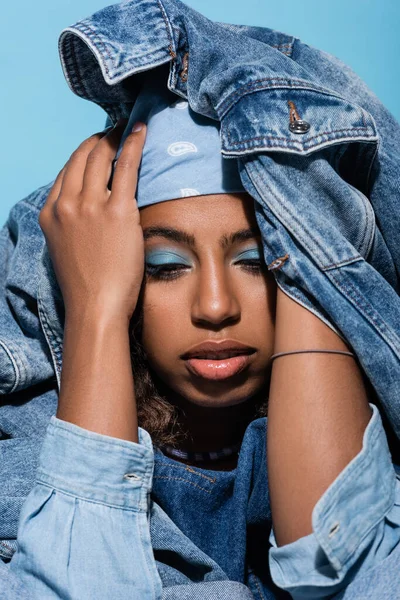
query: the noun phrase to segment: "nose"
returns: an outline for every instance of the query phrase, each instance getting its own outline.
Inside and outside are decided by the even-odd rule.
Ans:
[[[195,291],[192,307],[192,319],[194,323],[209,327],[211,326],[220,328],[232,323],[240,319],[240,305],[238,297],[233,288],[233,283],[222,265],[217,265],[214,263],[203,267],[199,276],[197,288]]]

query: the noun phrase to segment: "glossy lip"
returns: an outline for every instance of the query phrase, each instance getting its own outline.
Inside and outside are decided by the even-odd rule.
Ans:
[[[224,380],[236,375],[245,369],[251,361],[251,357],[257,350],[236,340],[228,339],[219,341],[207,340],[190,348],[187,352],[180,356],[185,362],[188,370],[194,375],[201,378],[215,381]]]
[[[215,381],[224,380],[238,374],[246,368],[251,361],[251,354],[242,354],[217,360],[202,358],[190,358],[185,361],[188,369],[191,373],[201,378]]]
[[[180,356],[181,359],[186,360],[194,358],[205,359],[218,360],[241,355],[248,355],[256,352],[256,348],[251,347],[233,339],[226,339],[221,341],[207,340],[188,349],[189,350]]]

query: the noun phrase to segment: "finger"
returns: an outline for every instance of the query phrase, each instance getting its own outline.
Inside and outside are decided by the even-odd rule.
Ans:
[[[66,165],[66,168],[62,182],[60,193],[67,196],[65,197],[75,196],[81,193],[83,183],[83,179],[87,161],[87,158],[89,154],[99,141],[109,130],[109,128],[102,132],[97,132],[85,140],[80,145],[72,154]]]
[[[59,195],[61,189],[62,183],[66,168],[66,165],[64,165],[63,169],[59,172],[55,180],[42,208],[43,211],[45,209],[50,211],[57,199]]]
[[[116,126],[105,135],[100,140],[89,153],[83,178],[82,197],[87,201],[99,201],[100,198],[104,197],[108,200],[109,192],[107,186],[112,170],[112,162],[117,152],[121,140],[121,136],[127,123],[127,119],[121,119]]]
[[[146,136],[146,126],[144,123],[136,124],[126,139],[120,155],[116,163],[113,180],[112,189],[109,202],[116,203],[131,202],[135,198],[137,183],[139,166],[141,161],[143,148]],[[142,128],[134,130],[138,124]]]

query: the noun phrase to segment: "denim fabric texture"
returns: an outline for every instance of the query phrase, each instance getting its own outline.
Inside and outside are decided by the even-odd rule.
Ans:
[[[277,547],[269,511],[265,448],[266,418],[255,419],[246,429],[237,468],[226,473],[189,467],[169,458],[153,447],[148,433],[139,427],[139,444],[92,432],[52,416],[42,445],[35,485],[22,506],[18,531],[18,547],[9,564],[0,564],[0,588],[7,600],[18,600],[25,593],[34,600],[68,598],[76,600],[97,599],[200,599],[247,598],[361,598],[371,584],[362,587],[358,596],[348,590],[390,558],[400,539],[400,478],[394,469],[378,408],[370,403],[373,413],[365,432],[362,448],[324,493],[312,511],[313,533],[284,546]],[[400,588],[393,580],[385,589],[385,598],[395,598]]]
[[[178,0],[134,0],[108,7],[62,31],[58,42],[64,77],[75,94],[99,104],[107,114],[107,123],[129,116],[140,86],[143,71],[159,68],[169,89],[189,104],[192,110],[221,122],[221,153],[226,157],[237,161],[242,183],[254,200],[254,206],[263,241],[265,259],[280,288],[312,311],[347,341],[353,349],[373,388],[394,463],[400,435],[400,304],[399,293],[400,247],[399,175],[400,167],[400,126],[360,78],[338,59],[283,33],[266,28],[212,22]],[[38,219],[52,181],[15,204],[0,234],[0,450],[1,454],[0,519],[0,565],[2,569],[15,553],[18,523],[25,500],[34,486],[40,451],[51,417],[55,416],[62,364],[64,305]],[[159,558],[157,565],[165,592],[189,594],[205,585],[203,597],[218,598],[215,588],[227,590],[231,561],[223,557],[223,550],[208,547],[199,560],[193,548],[204,541],[200,522],[185,523],[176,504],[183,488],[177,480],[156,478],[169,462],[155,451],[154,503],[151,510],[152,544]],[[376,598],[378,584],[388,599],[400,597],[398,580],[399,548],[395,549],[342,590],[345,598]],[[357,515],[362,530],[369,516],[359,509],[359,487],[348,486],[346,523]],[[350,545],[344,558],[341,547],[327,556],[336,578],[343,576],[343,567],[352,562],[358,550]],[[278,591],[249,573],[247,587],[256,599],[279,597]],[[268,518],[268,499],[264,499],[263,512],[257,515],[257,505],[246,516],[248,527]],[[171,544],[185,556],[180,568],[169,564]],[[228,553],[235,552],[227,535],[216,529]],[[292,132],[300,118],[310,126],[304,133]],[[204,580],[204,573],[218,569],[217,580]],[[387,469],[386,489],[393,485],[393,472]],[[176,500],[175,504],[162,498],[165,489]],[[326,552],[326,532],[317,539]],[[336,539],[347,540],[346,532],[339,528]],[[198,514],[200,505],[189,505],[190,514]],[[380,512],[381,526],[374,527],[379,537],[385,515]],[[194,483],[199,476],[189,472],[184,474]],[[156,533],[152,528],[157,514],[159,523]],[[394,505],[388,501],[387,515]]]
[[[139,430],[139,444],[107,437],[78,427],[52,416],[43,444],[37,474],[37,483],[22,508],[18,534],[18,548],[8,566],[11,571],[25,586],[34,599],[83,598],[114,598],[118,600],[126,598],[135,590],[136,597],[150,600],[161,596],[161,583],[153,557],[148,522],[150,495],[154,462],[151,438],[145,430]],[[116,545],[119,553],[125,560],[116,560]]]

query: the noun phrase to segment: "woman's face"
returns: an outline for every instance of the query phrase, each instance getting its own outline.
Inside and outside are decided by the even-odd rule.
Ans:
[[[261,238],[254,212],[252,197],[245,193],[208,195],[161,202],[141,209],[140,216],[145,239],[146,272],[143,296],[143,318],[142,341],[150,365],[167,388],[187,401],[203,406],[223,407],[238,404],[252,397],[264,387],[269,379],[269,360],[273,351],[276,284],[272,274],[267,270],[263,259]],[[230,340],[233,346],[238,342],[247,346],[245,358],[229,358],[211,355],[190,360],[184,356],[192,347],[206,341],[217,341]]]

